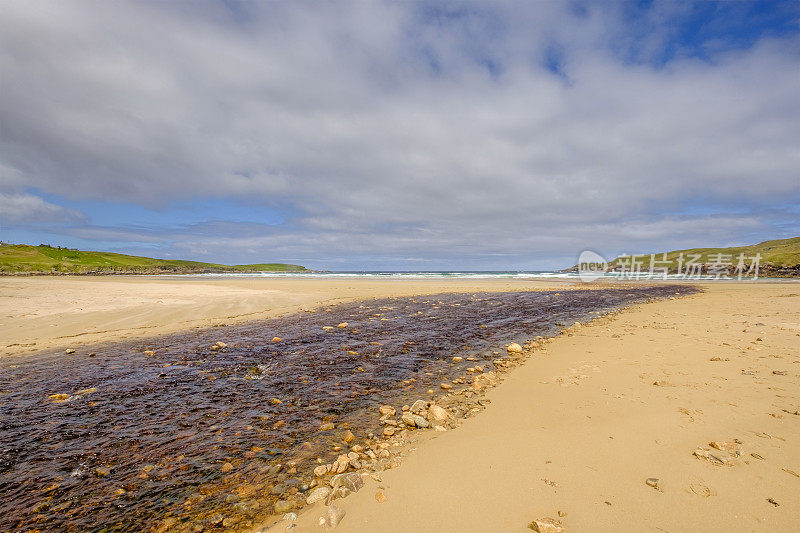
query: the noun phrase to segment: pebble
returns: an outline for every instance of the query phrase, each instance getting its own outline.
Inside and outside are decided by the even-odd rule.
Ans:
[[[226,473],[231,471],[235,468],[234,467],[230,462],[226,462],[220,467],[221,472]]]
[[[449,420],[450,416],[448,412],[440,406],[433,404],[431,404],[428,409],[428,418],[431,422],[440,424],[445,422]]]
[[[380,411],[381,415],[395,416],[396,412],[395,408],[391,406],[387,405],[384,405],[379,408],[379,413]]]
[[[240,519],[241,518],[235,517],[227,517],[222,521],[222,526],[226,528],[229,528],[239,523]]]
[[[337,506],[332,504],[328,506],[327,510],[326,517],[320,519],[320,525],[324,525],[331,529],[337,527],[345,515],[345,511]]]
[[[278,500],[274,505],[274,514],[284,514],[289,512],[293,509],[293,505],[290,501],[284,500]]]
[[[564,528],[558,520],[547,517],[546,518],[542,518],[532,521],[527,527],[539,533],[560,533],[564,531]]]
[[[349,324],[346,322],[342,322],[337,325],[337,328],[342,329],[343,329],[347,328]]]
[[[347,443],[348,443],[352,442],[355,438],[354,434],[349,430],[346,430],[342,437],[342,440]]]
[[[402,422],[408,426],[412,427],[416,425],[415,422],[415,416],[408,412],[404,412],[401,418]]]
[[[272,338],[272,342],[280,342],[283,340],[280,337],[276,336]]]
[[[95,474],[99,477],[107,477],[111,472],[109,468],[105,467],[99,467],[95,469]]]
[[[325,423],[320,426],[320,431],[327,431],[335,429],[335,424],[330,422],[326,423]]]
[[[455,363],[459,363],[463,361],[463,358],[461,357],[455,356],[457,357],[453,357],[452,360]]]
[[[512,343],[507,346],[507,351],[510,353],[522,353],[522,347],[517,343]]]
[[[216,514],[210,517],[208,522],[213,526],[218,526],[222,524],[224,519],[223,515],[219,513]]]
[[[378,503],[384,503],[387,499],[386,495],[381,491],[377,491],[375,495],[375,498]]]
[[[422,400],[418,400],[413,403],[413,404],[410,409],[412,413],[417,414],[421,414],[426,411],[427,407],[427,402],[426,402]]]
[[[440,386],[441,389],[446,390],[450,390],[453,388],[451,384],[445,383],[441,383]]]
[[[332,326],[323,326],[322,329],[327,332],[333,331],[335,328]]]
[[[383,434],[385,436],[391,436],[395,434],[395,429],[392,427],[386,427],[385,429],[384,427]]]
[[[327,487],[320,487],[313,490],[309,495],[306,500],[307,504],[312,504],[325,499],[331,493],[331,489]]]
[[[659,479],[657,478],[650,478],[646,479],[646,484],[651,487],[655,489],[659,490]]]
[[[416,427],[423,428],[421,429],[427,428],[430,426],[429,422],[423,417],[419,415],[413,415],[413,420]]]
[[[74,354],[77,352],[73,349],[69,348],[65,350],[65,354],[69,355]]]

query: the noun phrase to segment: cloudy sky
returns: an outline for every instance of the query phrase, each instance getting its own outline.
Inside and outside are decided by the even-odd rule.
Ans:
[[[607,255],[710,245],[732,245],[800,235],[800,3],[570,2],[145,2],[0,0],[0,240],[230,263],[282,260],[325,269],[541,269],[569,266],[585,247]]]

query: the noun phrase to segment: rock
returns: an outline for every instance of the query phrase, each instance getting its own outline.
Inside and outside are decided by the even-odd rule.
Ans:
[[[343,435],[342,440],[347,443],[348,443],[352,442],[355,438],[354,434],[349,430],[346,430]]]
[[[379,408],[379,413],[380,411],[381,415],[395,416],[396,412],[395,408],[391,406],[387,405],[384,405]]]
[[[357,473],[348,473],[332,477],[331,484],[334,490],[340,487],[344,487],[349,491],[354,493],[359,491],[365,485],[362,476]]]
[[[330,422],[326,422],[328,423],[323,423],[320,427],[320,431],[327,431],[335,429],[335,424]]]
[[[413,403],[410,410],[414,414],[421,414],[425,412],[427,408],[428,403],[422,400],[418,400]]]
[[[230,462],[226,462],[221,466],[220,471],[224,473],[231,472],[234,468],[234,467]]]
[[[393,427],[387,426],[383,431],[383,435],[388,437],[393,435],[395,434],[395,430]]]
[[[512,343],[507,346],[507,349],[508,353],[522,353],[522,348],[519,344],[515,343]]]
[[[332,326],[323,326],[322,329],[327,332],[333,331],[335,328]]]
[[[278,500],[274,505],[274,514],[284,514],[289,512],[293,509],[293,505],[290,501],[284,500]]]
[[[349,324],[346,322],[342,322],[337,325],[337,328],[342,329],[343,329],[347,328]]]
[[[155,356],[155,352],[152,350],[146,350],[142,352],[142,353],[148,357],[152,357]]]
[[[667,381],[663,380],[656,380],[658,381],[654,381],[653,384],[655,386],[665,386],[669,383]]]
[[[428,409],[428,420],[433,423],[441,425],[451,419],[450,414],[446,410],[439,406],[435,404],[431,404]]]
[[[65,354],[70,355],[74,354],[77,352],[73,349],[69,348],[65,350]]]
[[[224,518],[223,514],[217,513],[209,518],[208,523],[213,526],[218,526],[222,525]]]
[[[338,456],[337,460],[332,463],[330,471],[334,473],[341,473],[347,470],[349,466],[349,458],[345,454]]]
[[[66,394],[53,394],[49,396],[49,398],[57,402],[61,402],[65,401],[70,398],[70,395]]]
[[[280,337],[276,336],[272,338],[272,342],[280,342],[283,340]]]
[[[403,423],[410,427],[416,426],[415,422],[414,417],[410,412],[404,412],[402,415],[401,419]]]
[[[542,518],[532,521],[527,527],[539,533],[560,533],[565,530],[559,521],[555,519],[547,517],[548,518]]]
[[[320,477],[328,473],[329,469],[330,469],[330,465],[320,465],[315,468],[314,471],[315,476]]]
[[[381,491],[377,491],[375,495],[375,498],[378,503],[384,503],[387,499],[386,495]]]
[[[280,399],[276,398],[271,398],[270,403],[274,405],[278,405],[283,403],[282,402]]]
[[[459,363],[463,361],[463,358],[461,357],[455,356],[457,357],[453,357],[452,360],[455,363]]]
[[[99,467],[95,469],[95,474],[99,477],[107,477],[111,472],[109,468],[107,467]]]
[[[318,487],[312,491],[307,498],[306,501],[309,505],[325,499],[331,493],[331,489],[327,487]]]
[[[497,376],[496,372],[492,371],[491,372],[476,375],[474,379],[471,387],[473,391],[478,392],[485,388],[490,387],[496,385],[496,380]]]
[[[441,389],[446,390],[450,390],[453,388],[451,384],[447,383],[441,383],[440,386]]]
[[[414,424],[419,428],[424,429],[424,428],[428,428],[431,424],[425,418],[420,415],[413,415]]]
[[[239,523],[241,518],[233,516],[231,517],[227,517],[223,520],[222,525],[225,528],[229,528]]]
[[[646,484],[651,487],[657,490],[659,490],[659,479],[657,478],[647,478],[646,480]]]
[[[446,432],[447,430],[444,426],[438,425],[436,425],[432,428],[437,432]]]
[[[332,504],[328,506],[326,516],[321,520],[321,524],[326,526],[331,529],[336,528],[346,514],[344,510],[335,505]]]

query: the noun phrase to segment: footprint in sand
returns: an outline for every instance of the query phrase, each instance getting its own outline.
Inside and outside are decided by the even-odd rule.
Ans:
[[[716,495],[716,491],[713,489],[702,483],[691,483],[689,487],[689,492],[702,497],[707,498]]]

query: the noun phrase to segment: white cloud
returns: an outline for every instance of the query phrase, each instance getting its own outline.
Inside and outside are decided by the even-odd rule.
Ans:
[[[54,223],[69,222],[79,222],[84,220],[83,213],[52,204],[35,195],[20,193],[6,193],[0,192],[0,221],[13,223],[22,222]]]

